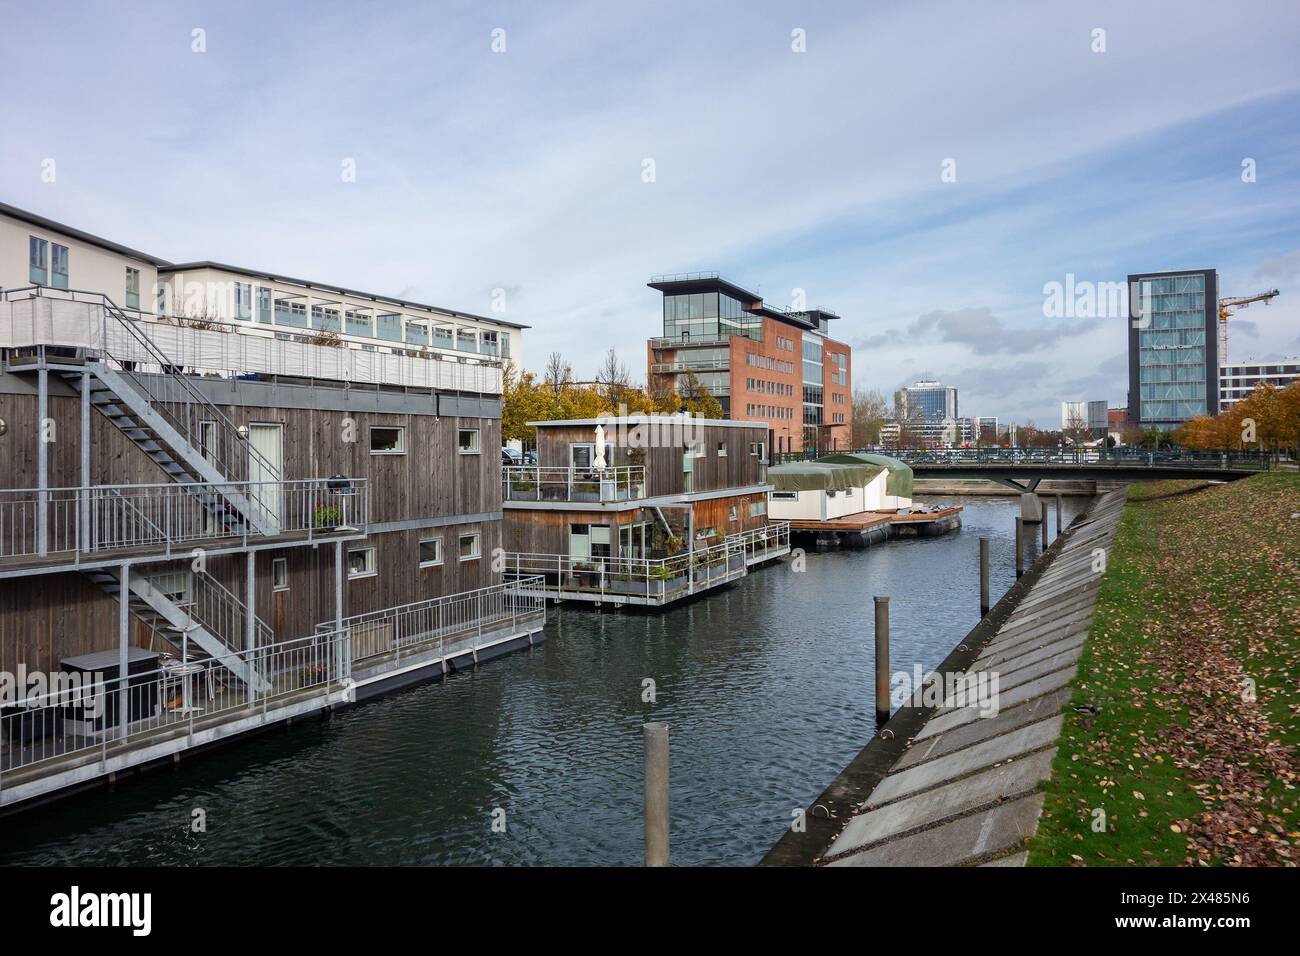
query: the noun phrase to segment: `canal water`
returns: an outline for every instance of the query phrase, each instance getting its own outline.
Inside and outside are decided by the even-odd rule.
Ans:
[[[864,550],[809,553],[802,573],[788,562],[762,569],[730,587],[662,613],[608,612],[569,606],[551,610],[545,643],[448,678],[353,708],[328,722],[307,721],[186,762],[179,771],[161,771],[0,822],[0,864],[84,865],[425,864],[637,865],[642,861],[643,722],[667,721],[671,736],[671,851],[675,865],[754,864],[778,840],[796,808],[806,807],[857,753],[873,732],[872,595],[891,597],[891,662],[895,670],[934,667],[978,620],[978,537],[990,535],[994,601],[1014,582],[1013,525],[1019,502],[1008,499],[947,497],[965,505],[962,531],[939,538],[895,540]],[[1065,499],[1067,524],[1087,500]],[[193,833],[194,811],[202,810],[207,832]],[[646,680],[654,681],[654,703],[643,701]]]

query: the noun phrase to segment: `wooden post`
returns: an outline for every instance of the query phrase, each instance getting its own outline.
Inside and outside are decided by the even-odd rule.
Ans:
[[[662,721],[643,724],[645,751],[645,813],[644,828],[645,850],[645,865],[655,867],[670,866],[669,827],[669,773],[670,767],[668,725]]]
[[[990,609],[990,579],[989,556],[989,538],[983,535],[979,540],[980,605],[981,617],[987,615]]]
[[[878,726],[883,725],[890,717],[889,684],[889,596],[876,596],[874,600],[875,604],[875,701],[876,721]]]
[[[1062,520],[1063,508],[1062,495],[1057,493],[1055,502],[1056,508],[1056,534],[1058,538],[1063,530]]]
[[[1023,517],[1017,515],[1015,518],[1015,572],[1017,579],[1023,575]]]
[[[1042,550],[1045,551],[1048,546],[1048,521],[1045,507],[1041,511],[1040,529],[1041,531],[1041,542]]]

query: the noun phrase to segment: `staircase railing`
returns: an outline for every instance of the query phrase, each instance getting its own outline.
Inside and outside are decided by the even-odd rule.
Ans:
[[[279,470],[255,449],[245,434],[184,375],[180,358],[167,355],[151,338],[140,321],[132,319],[105,294],[76,290],[57,290],[38,286],[5,292],[6,300],[19,293],[25,296],[58,299],[101,306],[99,352],[143,395],[190,446],[209,460],[222,476],[230,480],[246,480],[254,463],[261,470],[260,479],[270,481],[280,478]],[[202,432],[204,423],[211,423],[217,432],[214,447],[204,447]]]
[[[206,571],[197,571],[192,573],[191,586],[192,614],[195,622],[201,625],[234,652],[245,650],[247,621],[250,614],[253,618],[255,647],[264,647],[274,643],[274,632],[245,603]]]

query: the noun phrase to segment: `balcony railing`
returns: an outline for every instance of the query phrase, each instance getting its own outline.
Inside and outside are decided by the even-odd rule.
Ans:
[[[201,320],[169,318],[137,322],[119,312],[105,296],[95,293],[37,287],[9,290],[0,294],[0,348],[14,351],[9,363],[54,347],[65,353],[59,361],[72,362],[111,355],[118,363],[127,363],[135,376],[167,373],[216,374],[230,379],[259,374],[493,394],[502,393],[502,371],[498,363],[463,362],[454,355],[429,351],[426,358],[307,341],[275,338],[270,329]],[[121,321],[106,321],[105,314],[121,316]],[[130,327],[147,330],[147,336]]]
[[[362,666],[390,655],[394,661],[415,653],[436,650],[440,657],[452,656],[482,644],[485,637],[497,632],[541,629],[545,622],[545,597],[534,592],[541,579],[527,579],[348,617],[343,620],[343,632],[348,635],[352,664]],[[324,622],[317,628],[326,634],[333,625]],[[521,593],[520,588],[527,588],[534,593]]]
[[[284,701],[330,692],[348,673],[347,636],[331,631],[199,661],[173,660],[149,671],[105,680],[94,674],[60,674],[57,688],[7,704],[0,713],[0,790],[12,783],[14,774],[44,765],[52,772],[98,758],[103,762],[129,749],[151,745],[274,709]],[[251,667],[260,679],[255,685],[236,679],[231,674]]]
[[[608,556],[577,558],[568,555],[533,553],[509,553],[505,555],[506,574],[517,582],[542,579],[542,584],[515,584],[521,588],[536,588],[561,595],[570,594],[593,599],[631,599],[647,603],[660,604],[742,577],[747,573],[746,545],[729,539],[713,546],[664,558],[651,559]]]
[[[730,359],[713,359],[715,360],[653,363],[650,370],[655,373],[673,373],[707,371],[728,370],[730,366]]]
[[[265,536],[229,503],[229,495],[242,495],[259,510],[273,534],[311,539],[363,529],[369,521],[369,489],[366,479],[313,479],[292,481],[115,485],[69,488],[0,490],[0,563],[9,564],[31,558],[61,556],[74,563],[97,559],[125,550],[156,551],[161,558],[200,542],[237,541],[243,544]]]
[[[774,558],[789,552],[790,546],[789,521],[770,521],[762,526],[743,532],[727,536],[726,542],[738,545],[744,549],[748,563],[753,564]]]
[[[645,466],[628,466],[608,467],[601,470],[566,467],[534,466],[504,466],[502,472],[502,498],[507,501],[608,502],[635,500],[645,497]]]

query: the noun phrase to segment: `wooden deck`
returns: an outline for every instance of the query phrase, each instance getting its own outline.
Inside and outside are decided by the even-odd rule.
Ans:
[[[918,524],[942,520],[961,514],[962,506],[954,506],[928,512],[902,515],[891,512],[862,512],[827,520],[793,519],[789,522],[791,531],[862,532],[873,528],[897,524]]]

